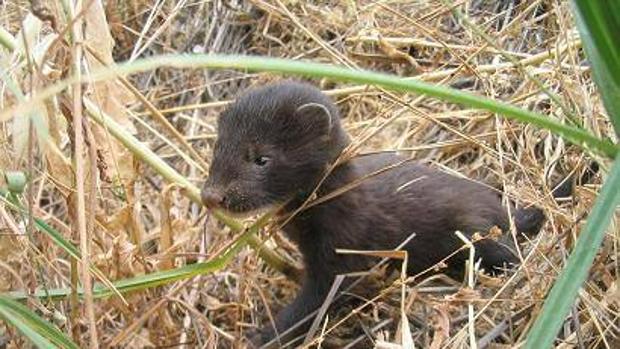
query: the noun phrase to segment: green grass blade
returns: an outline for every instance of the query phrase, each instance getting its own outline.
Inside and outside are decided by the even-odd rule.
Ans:
[[[594,81],[598,86],[605,106],[617,135],[620,136],[620,17],[620,3],[616,0],[574,0],[572,2],[578,28],[587,57],[591,63]]]
[[[8,323],[16,328],[35,345],[40,348],[79,348],[73,341],[57,328],[37,315],[28,308],[20,303],[1,295],[0,296],[0,317]]]
[[[56,348],[58,347],[49,341],[43,336],[30,327],[20,316],[5,308],[0,301],[0,318],[5,320],[9,324],[16,328],[27,338],[36,346],[40,348]]]
[[[585,281],[596,254],[602,242],[610,220],[620,202],[620,156],[617,156],[609,177],[605,183],[597,199],[586,224],[565,267],[554,284],[544,303],[542,311],[536,320],[527,338],[525,348],[546,348],[551,346],[568,313],[578,294],[579,289]],[[620,12],[615,1],[603,0],[599,1],[575,0],[572,2],[577,24],[587,56],[591,62],[594,80],[598,87],[616,133],[620,136],[620,47],[617,36],[620,32]]]
[[[460,11],[458,6],[452,6],[453,1],[447,0],[440,0],[447,8],[450,8],[455,17],[489,45],[497,50],[500,55],[506,60],[514,64],[515,68],[529,80],[535,84],[543,93],[549,97],[551,101],[560,108],[568,120],[572,122],[575,127],[580,127],[572,110],[564,103],[560,97],[552,91],[540,80],[531,72],[523,67],[516,58],[509,54],[504,53],[502,49],[486,31],[469,19],[467,15]]]
[[[4,47],[10,52],[11,52],[16,48],[17,44],[15,39],[7,30],[2,27],[0,27],[0,45]]]
[[[216,271],[225,267],[232,258],[233,254],[228,254],[208,262],[197,263],[173,269],[156,272],[131,278],[124,279],[113,282],[114,288],[117,292],[124,293],[134,291],[147,289],[190,278],[194,276],[201,275]],[[8,292],[6,296],[18,300],[23,300],[30,296],[46,298],[57,300],[63,299],[69,296],[72,291],[68,288],[58,288],[60,289],[41,290],[37,290],[32,294],[27,294],[21,291]],[[113,291],[108,287],[100,283],[96,283],[93,288],[93,296],[96,298],[104,298],[113,294]],[[245,245],[247,241],[235,241],[235,251]],[[79,287],[78,293],[83,296],[83,289]]]
[[[614,162],[609,176],[605,182],[588,219],[564,268],[554,284],[544,303],[542,311],[536,320],[527,338],[525,349],[538,349],[550,347],[572,306],[580,288],[585,281],[590,267],[601,244],[610,221],[620,202],[620,155]]]
[[[162,67],[199,69],[199,68],[222,69],[236,69],[252,71],[266,71],[300,76],[328,78],[378,86],[391,90],[424,94],[459,104],[482,109],[513,119],[547,129],[561,136],[570,142],[614,158],[620,149],[608,140],[603,140],[584,130],[563,124],[547,116],[533,112],[505,103],[471,93],[442,86],[438,86],[413,79],[405,79],[392,75],[361,70],[356,70],[323,64],[274,58],[199,54],[175,54],[150,57],[112,67],[103,68],[94,72],[84,79],[88,81],[100,81],[118,76],[153,70]],[[52,97],[78,81],[74,77],[62,81],[45,89],[33,97],[30,104],[22,103],[17,107],[0,112],[0,121],[13,113],[29,111],[31,105]]]
[[[68,254],[79,262],[81,261],[81,254],[78,248],[73,244],[65,239],[62,234],[48,224],[43,220],[33,216],[33,220],[38,230],[48,236],[54,243]],[[4,203],[8,207],[13,210],[25,215],[28,217],[29,212],[22,207],[17,203],[7,198],[8,193],[0,193],[0,201]],[[112,284],[98,268],[91,264],[89,267],[90,272],[100,280],[104,282],[108,287],[112,287]],[[124,298],[117,291],[117,295],[125,302]],[[43,295],[45,298],[47,295]]]
[[[115,290],[122,293],[133,291],[146,289],[208,273],[224,268],[234,257],[240,249],[247,245],[249,240],[268,222],[272,215],[266,214],[260,218],[234,241],[227,250],[210,261],[189,265],[182,267],[148,274],[127,279],[119,280],[113,283]],[[24,292],[9,292],[4,296],[19,300],[27,298],[28,296],[41,297],[48,297],[54,299],[60,299],[65,298],[70,295],[71,290],[67,288],[61,289],[45,290],[38,290],[33,294],[27,294]],[[112,290],[105,285],[98,283],[93,287],[93,295],[98,298],[108,297],[113,294]],[[81,288],[78,292],[82,294]]]

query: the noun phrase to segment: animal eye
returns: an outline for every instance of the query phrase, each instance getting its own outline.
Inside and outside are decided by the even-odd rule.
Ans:
[[[263,166],[267,165],[267,163],[271,160],[270,157],[266,156],[257,156],[254,161],[255,164],[259,166]]]

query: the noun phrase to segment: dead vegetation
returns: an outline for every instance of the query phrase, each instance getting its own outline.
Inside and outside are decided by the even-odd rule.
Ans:
[[[566,1],[457,1],[458,7],[491,41],[455,17],[440,1],[145,1],[83,1],[84,44],[81,50],[56,37],[67,29],[60,2],[33,1],[39,8],[34,16],[28,3],[16,0],[0,3],[0,25],[19,40],[25,29],[34,62],[19,64],[7,49],[3,52],[1,68],[9,73],[26,95],[75,72],[74,56],[84,55],[81,72],[85,75],[96,67],[157,54],[191,52],[263,55],[334,64],[410,76],[496,98],[584,128],[602,137],[615,138],[590,75]],[[368,303],[358,294],[359,301],[336,311],[316,332],[323,347],[344,347],[363,336],[370,336],[380,348],[396,348],[408,334],[402,334],[403,307],[416,348],[469,348],[472,330],[480,348],[512,348],[522,343],[596,196],[601,176],[592,169],[607,163],[545,131],[483,111],[464,108],[422,96],[399,94],[362,86],[314,80],[338,102],[348,130],[360,144],[360,152],[397,149],[452,172],[475,178],[505,192],[506,196],[524,205],[534,204],[544,207],[549,220],[540,234],[522,247],[523,265],[517,272],[498,279],[476,274],[473,290],[463,281],[439,276],[408,281],[403,297],[398,279]],[[2,121],[0,169],[28,172],[30,181],[22,202],[76,245],[87,236],[91,261],[112,281],[211,259],[233,239],[234,234],[145,165],[95,123],[83,122],[85,141],[76,148],[72,120],[79,109],[67,91],[40,107],[50,138],[37,137],[23,114]],[[75,300],[55,301],[30,297],[27,304],[86,348],[96,335],[101,347],[238,347],[245,332],[268,320],[267,313],[286,304],[294,293],[295,283],[267,266],[252,249],[244,248],[224,270],[125,295],[126,304],[117,297],[95,300],[91,307]],[[124,85],[120,80],[75,86],[187,178],[199,186],[208,166],[216,119],[224,103],[245,88],[281,78],[272,74],[163,68],[129,77]],[[0,203],[0,291],[68,288],[78,275],[70,256],[45,235],[37,233],[27,219]],[[613,348],[618,346],[618,232],[613,223],[586,284],[555,345],[559,348]],[[571,172],[578,180],[573,199],[558,204],[550,198],[550,185]],[[0,323],[0,347],[21,348],[26,341],[12,328]],[[297,256],[290,244],[277,234],[264,244],[291,260]],[[3,109],[18,103],[20,98],[3,81],[0,102]],[[81,171],[70,161],[74,148],[85,152]],[[86,199],[81,211],[76,211],[79,181]],[[86,213],[85,229],[78,229],[78,215]],[[468,315],[468,304],[474,305],[475,323]],[[174,126],[176,136],[162,120]]]

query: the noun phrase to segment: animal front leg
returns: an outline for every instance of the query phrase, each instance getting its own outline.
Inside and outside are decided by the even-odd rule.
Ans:
[[[287,306],[278,313],[275,320],[275,329],[271,324],[263,328],[258,335],[252,338],[252,342],[256,345],[270,344],[266,348],[277,347],[281,346],[277,342],[283,345],[298,336],[306,332],[309,328],[312,322],[312,317],[304,319],[310,314],[319,308],[324,301],[334,277],[331,277],[327,279],[319,280],[315,278],[308,278],[303,284],[301,289],[291,304]]]

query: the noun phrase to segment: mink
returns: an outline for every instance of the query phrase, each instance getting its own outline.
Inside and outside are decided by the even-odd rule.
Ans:
[[[285,223],[289,214],[296,213],[282,228],[285,235],[296,244],[303,258],[304,278],[300,290],[292,302],[277,314],[274,327],[269,323],[251,340],[257,347],[266,343],[284,343],[308,330],[310,320],[300,326],[298,322],[321,306],[336,276],[340,274],[367,270],[379,261],[373,257],[336,253],[337,248],[360,250],[387,250],[396,248],[415,234],[402,248],[408,252],[407,274],[414,275],[426,271],[463,246],[463,242],[454,234],[458,230],[471,239],[476,232],[483,236],[496,226],[505,233],[498,239],[485,238],[475,242],[476,256],[482,268],[492,273],[518,263],[509,229],[508,211],[502,204],[500,195],[485,185],[438,170],[393,152],[357,156],[342,162],[327,172],[351,142],[341,123],[338,110],[329,97],[310,84],[291,81],[284,81],[252,89],[242,95],[223,112],[218,121],[218,133],[208,177],[202,189],[202,199],[207,206],[238,214],[251,213],[261,209],[280,207],[276,217]],[[539,208],[513,210],[516,228],[521,233],[534,234],[540,229],[545,217]],[[461,251],[447,260],[443,272],[452,276],[462,275],[468,251]],[[295,212],[310,196],[320,198],[353,183],[349,188],[312,206]],[[297,325],[296,330],[281,335],[293,325]]]

